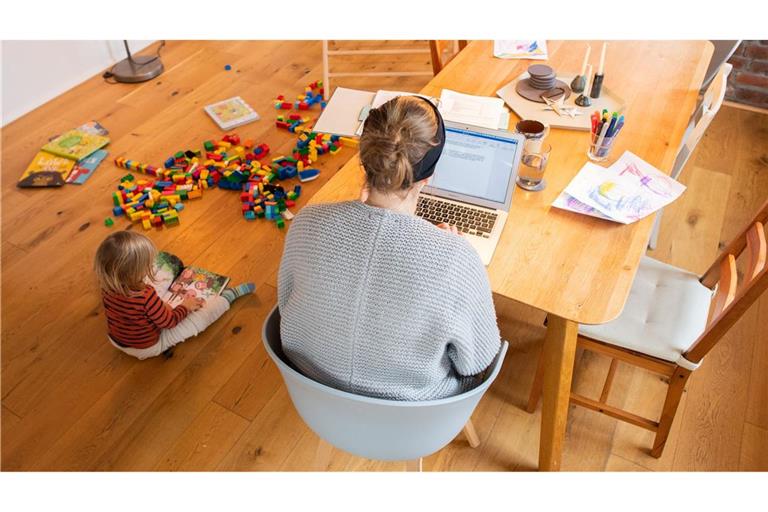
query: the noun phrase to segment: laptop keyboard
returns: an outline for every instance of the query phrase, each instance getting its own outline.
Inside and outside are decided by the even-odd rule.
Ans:
[[[468,234],[485,238],[489,238],[497,218],[497,214],[492,211],[457,204],[419,195],[416,212],[417,215],[434,224],[444,223],[455,226],[462,232]]]

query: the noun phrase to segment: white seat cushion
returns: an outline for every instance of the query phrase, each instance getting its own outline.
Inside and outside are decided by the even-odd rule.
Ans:
[[[699,282],[699,277],[689,272],[647,257],[643,257],[623,311],[617,319],[605,324],[579,326],[579,332],[587,337],[675,363],[705,329],[712,295],[712,291]]]

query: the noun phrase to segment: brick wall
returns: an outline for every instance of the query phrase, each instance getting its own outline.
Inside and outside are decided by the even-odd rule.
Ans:
[[[729,61],[733,66],[733,70],[729,78],[726,94],[726,99],[740,103],[768,109],[768,41],[743,40]]]

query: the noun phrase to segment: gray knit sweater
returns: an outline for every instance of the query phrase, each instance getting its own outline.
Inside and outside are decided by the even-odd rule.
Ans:
[[[284,352],[297,368],[310,378],[342,390],[374,397],[402,400],[421,400],[442,398],[463,392],[477,384],[475,376],[488,367],[500,348],[500,339],[491,292],[485,269],[476,253],[465,239],[439,229],[418,217],[368,205],[356,201],[305,207],[294,219],[288,233],[279,272],[278,299]]]

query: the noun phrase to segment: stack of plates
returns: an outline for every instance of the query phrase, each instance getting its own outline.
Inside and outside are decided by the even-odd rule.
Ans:
[[[551,90],[555,85],[556,79],[556,75],[554,71],[551,67],[544,65],[531,65],[528,70],[530,76],[529,83],[533,88],[541,90]]]
[[[555,71],[549,66],[541,64],[537,64],[529,66],[528,71],[529,77],[518,81],[516,88],[517,93],[524,98],[528,100],[540,103],[545,103],[542,97],[542,95],[554,100],[564,96],[566,100],[571,94],[570,87],[564,82],[557,79]]]

